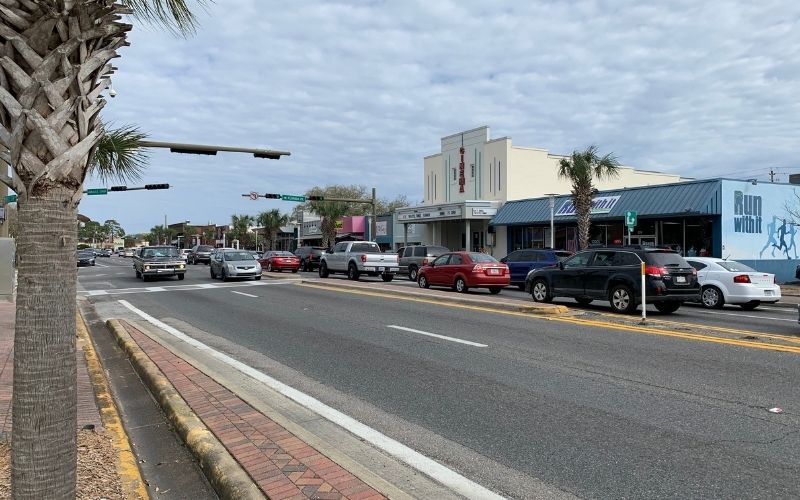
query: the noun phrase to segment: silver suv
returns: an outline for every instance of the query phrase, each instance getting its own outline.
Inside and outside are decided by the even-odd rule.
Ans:
[[[398,251],[398,256],[400,268],[399,274],[407,274],[411,281],[416,281],[419,269],[441,255],[450,252],[448,248],[430,245],[420,245],[416,246],[401,247]]]

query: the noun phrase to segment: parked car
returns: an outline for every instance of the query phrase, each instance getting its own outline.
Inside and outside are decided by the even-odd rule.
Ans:
[[[746,310],[752,310],[764,303],[774,303],[779,301],[781,297],[781,291],[774,274],[759,272],[739,262],[717,258],[701,257],[687,257],[686,261],[697,270],[699,283],[701,287],[701,303],[704,307],[717,309],[722,308],[724,304],[735,304]]]
[[[202,262],[208,265],[211,261],[211,255],[214,250],[214,247],[207,245],[195,245],[191,250],[190,264],[196,265],[198,262]]]
[[[433,285],[450,287],[461,293],[465,293],[471,288],[488,288],[492,294],[499,294],[510,282],[510,276],[508,266],[489,255],[483,253],[465,252],[452,252],[441,255],[420,269],[418,273],[418,284],[420,288],[428,288]]]
[[[261,280],[262,268],[258,261],[255,259],[250,251],[225,248],[214,251],[210,261],[210,274],[212,279],[221,279],[226,282],[230,279],[247,278],[251,278],[255,280]]]
[[[543,249],[527,249],[523,250],[515,250],[499,261],[507,264],[509,268],[511,277],[511,285],[517,286],[521,290],[525,290],[525,281],[528,274],[531,270],[547,267],[555,266],[561,261],[571,256],[571,252],[561,250]]]
[[[318,267],[321,255],[325,253],[326,249],[325,247],[313,246],[301,246],[294,253],[300,260],[300,271],[311,271]]]
[[[419,269],[433,261],[437,257],[450,251],[449,249],[441,246],[425,245],[417,245],[415,246],[402,247],[398,250],[399,266],[400,270],[398,274],[403,274],[408,275],[409,279],[416,282]]]
[[[399,268],[398,259],[396,253],[382,253],[377,243],[366,241],[350,241],[337,243],[332,250],[321,255],[319,266],[319,277],[325,278],[334,273],[346,273],[351,280],[358,280],[361,274],[365,273],[371,276],[376,276],[380,275],[384,282],[390,282]]]
[[[77,251],[77,267],[88,266],[95,266],[95,255],[93,249],[85,249]]]
[[[256,260],[258,260],[262,258],[264,254],[264,252],[258,251],[250,251],[253,256]]]
[[[663,313],[671,313],[677,310],[684,301],[699,301],[700,291],[696,270],[674,250],[634,246],[630,247],[598,248],[579,252],[555,266],[531,271],[526,278],[526,291],[532,294],[533,300],[537,302],[550,302],[556,297],[571,297],[581,304],[588,304],[597,299],[609,301],[614,312],[633,313],[641,302],[641,263],[645,262],[646,284],[646,300]]]
[[[96,254],[97,256],[102,257],[110,258],[112,256],[112,252],[111,249],[100,249]]]
[[[155,277],[170,277],[175,276],[180,280],[185,280],[186,264],[180,255],[179,251],[175,246],[150,246],[142,247],[135,255],[133,261],[133,265],[136,277],[148,281]]]
[[[125,255],[125,249],[123,248],[118,248],[116,254],[117,252],[117,256],[122,257],[126,256]]]
[[[122,256],[125,257],[134,257],[138,249],[130,247],[132,248],[126,248],[124,251]]]
[[[300,268],[300,259],[292,253],[287,251],[268,251],[258,260],[264,270],[265,268],[268,272],[277,271],[290,270],[295,274]]]

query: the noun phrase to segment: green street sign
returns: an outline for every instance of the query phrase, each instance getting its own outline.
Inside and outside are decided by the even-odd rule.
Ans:
[[[304,202],[306,201],[306,197],[302,195],[285,195],[281,194],[281,200],[286,201],[300,202]]]
[[[107,195],[108,190],[106,189],[108,188],[94,188],[90,189],[87,189],[86,192],[87,195]]]
[[[16,195],[9,195],[5,197],[5,204],[17,202],[18,196]]]
[[[630,228],[632,228],[636,226],[637,222],[637,218],[638,214],[637,211],[626,211],[625,216],[625,224]]]

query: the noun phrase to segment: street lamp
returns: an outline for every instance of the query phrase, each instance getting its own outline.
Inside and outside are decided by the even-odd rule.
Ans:
[[[555,249],[554,219],[555,197],[558,194],[550,193],[545,195],[549,197],[550,219],[550,248]]]
[[[271,159],[278,160],[282,156],[288,156],[292,154],[287,151],[270,150],[264,149],[223,146],[192,144],[177,143],[157,141],[141,141],[140,146],[146,148],[161,148],[168,149],[174,153],[209,155],[215,155],[219,152],[234,152],[251,154],[256,158]]]

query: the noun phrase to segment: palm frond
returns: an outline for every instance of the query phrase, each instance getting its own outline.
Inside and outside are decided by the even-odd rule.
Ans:
[[[165,28],[173,34],[186,37],[195,33],[198,25],[197,18],[188,5],[187,0],[125,0],[125,5],[130,8],[134,17],[149,24]],[[194,0],[202,9],[211,0]]]
[[[95,175],[102,181],[119,181],[123,183],[130,181],[140,181],[143,172],[147,166],[149,160],[146,150],[139,145],[148,136],[133,125],[129,125],[119,128],[106,130],[103,137],[99,141],[90,166],[90,173]]]

